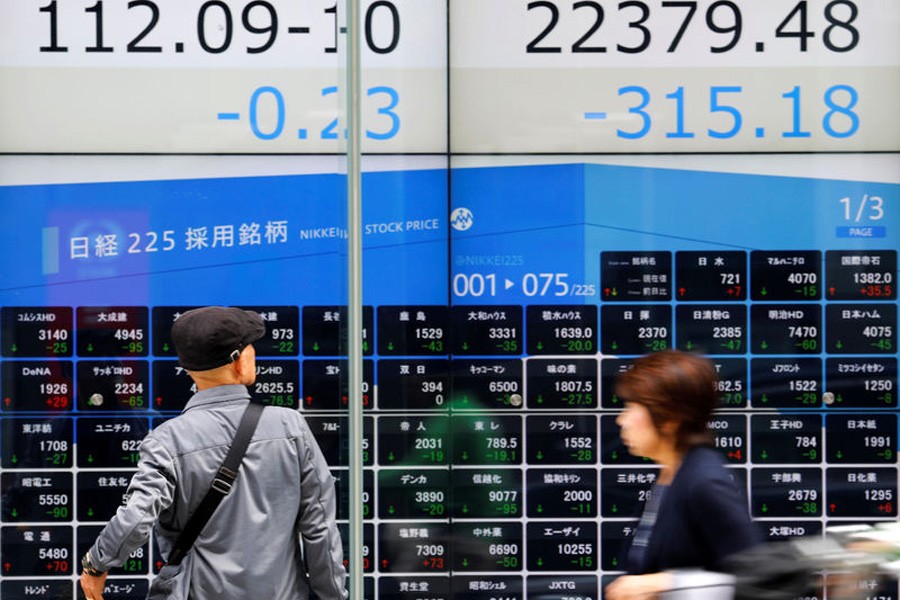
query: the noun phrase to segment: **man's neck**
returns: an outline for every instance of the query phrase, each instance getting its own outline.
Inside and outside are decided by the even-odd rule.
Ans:
[[[193,378],[198,391],[201,391],[226,385],[231,385],[240,384],[240,381],[236,378],[225,378],[213,379]]]

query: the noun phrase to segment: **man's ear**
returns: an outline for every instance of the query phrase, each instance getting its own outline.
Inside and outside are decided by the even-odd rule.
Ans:
[[[241,354],[237,359],[230,363],[230,366],[239,381],[245,368],[243,354]]]
[[[255,353],[251,350],[247,350],[251,346],[247,346],[241,353],[237,360],[232,363],[236,375],[241,382],[247,384],[253,383],[255,379],[255,372],[256,368],[255,361]]]

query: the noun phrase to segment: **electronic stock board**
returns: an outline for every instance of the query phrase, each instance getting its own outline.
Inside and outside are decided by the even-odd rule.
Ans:
[[[710,425],[753,517],[771,540],[822,535],[829,524],[897,520],[897,377],[898,121],[886,107],[897,105],[897,41],[887,37],[898,11],[889,2],[730,2],[381,2],[364,2],[363,349],[364,501],[362,565],[367,599],[601,598],[604,585],[621,569],[622,551],[658,472],[652,463],[628,455],[617,437],[614,379],[637,355],[670,347],[707,353],[717,365],[722,405]],[[346,346],[346,179],[342,172],[342,5],[312,2],[63,2],[49,0],[4,6],[0,40],[0,210],[5,228],[0,246],[0,597],[76,599],[77,560],[121,502],[147,430],[178,413],[191,394],[191,382],[176,363],[168,330],[181,311],[205,304],[231,304],[258,311],[268,323],[260,343],[255,399],[304,412],[338,478],[340,525],[347,525]],[[160,559],[151,541],[109,576],[106,598],[143,598]],[[897,600],[895,581],[870,594]]]

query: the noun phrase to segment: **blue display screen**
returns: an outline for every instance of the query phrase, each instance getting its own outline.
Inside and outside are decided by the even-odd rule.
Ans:
[[[637,355],[669,348],[703,352],[717,365],[721,405],[709,428],[762,533],[773,539],[822,535],[823,523],[895,521],[897,514],[897,262],[900,184],[767,170],[778,157],[747,158],[756,169],[675,168],[659,157],[641,164],[584,163],[492,165],[365,172],[362,181],[365,532],[366,597],[385,599],[427,589],[429,598],[523,598],[532,593],[596,597],[609,577],[621,571],[626,547],[658,470],[649,460],[629,455],[618,437],[615,379]],[[3,598],[72,598],[77,556],[113,512],[139,459],[139,440],[160,421],[177,415],[191,394],[191,382],[177,364],[168,329],[183,309],[208,304],[235,305],[258,311],[268,323],[267,336],[257,343],[258,378],[251,391],[259,401],[303,410],[337,477],[348,468],[346,355],[347,241],[346,176],[331,173],[200,178],[19,185],[0,186],[0,213],[6,226],[0,240],[0,461],[4,491],[0,513],[0,580]],[[141,598],[160,561],[152,543],[110,576],[120,598]],[[103,502],[92,501],[105,481],[114,492]],[[349,519],[345,497],[337,515],[342,527]]]

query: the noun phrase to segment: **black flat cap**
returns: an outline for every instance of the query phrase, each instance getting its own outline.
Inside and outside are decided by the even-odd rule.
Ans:
[[[181,314],[174,322],[171,332],[172,338],[181,366],[190,371],[204,371],[220,367],[235,361],[245,347],[264,336],[265,326],[263,319],[258,313],[233,307],[210,306],[191,310]]]

